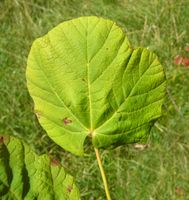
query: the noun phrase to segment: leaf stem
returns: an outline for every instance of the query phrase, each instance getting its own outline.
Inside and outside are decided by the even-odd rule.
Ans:
[[[96,156],[98,163],[99,168],[101,173],[101,175],[103,182],[104,186],[107,199],[107,200],[111,200],[110,191],[109,193],[109,188],[106,176],[102,163],[99,151],[97,148],[93,148],[95,149]]]

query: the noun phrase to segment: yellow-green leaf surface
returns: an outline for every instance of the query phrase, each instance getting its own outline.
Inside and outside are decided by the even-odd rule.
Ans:
[[[79,200],[80,198],[79,192],[73,181],[73,177],[67,174],[61,166],[51,166],[50,161],[47,155],[37,155],[33,152],[30,149],[27,145],[15,138],[11,137],[8,141],[4,142],[0,141],[0,199],[3,200]]]
[[[34,101],[35,107],[35,111],[42,126],[53,140],[62,147],[71,152],[79,155],[83,155],[83,145],[87,136],[91,137],[92,144],[98,148],[104,148],[121,145],[127,143],[141,142],[145,141],[155,120],[161,116],[161,108],[165,92],[165,78],[163,68],[159,62],[155,54],[144,48],[140,48],[132,49],[125,33],[112,21],[97,17],[82,17],[68,21],[62,23],[48,32],[48,34],[36,40],[33,44],[29,55],[27,67],[27,83],[29,91]]]

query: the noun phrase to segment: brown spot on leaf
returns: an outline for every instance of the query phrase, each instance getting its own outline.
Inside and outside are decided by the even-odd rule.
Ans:
[[[67,190],[70,194],[71,193],[73,188],[71,185],[68,185]]]
[[[60,160],[56,159],[58,158],[53,157],[52,159],[51,157],[51,165],[54,166],[60,166],[61,165]]]
[[[63,120],[64,124],[67,125],[73,122],[72,121],[72,120],[67,117],[66,116]]]
[[[81,80],[86,83],[87,82],[85,78],[82,78]]]

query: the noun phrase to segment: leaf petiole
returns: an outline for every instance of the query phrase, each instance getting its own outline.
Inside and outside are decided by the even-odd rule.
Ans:
[[[101,173],[101,175],[103,182],[104,186],[107,199],[107,200],[111,200],[110,191],[109,193],[109,188],[106,176],[102,163],[99,151],[97,148],[93,148],[95,149],[96,156],[98,163],[99,168]]]

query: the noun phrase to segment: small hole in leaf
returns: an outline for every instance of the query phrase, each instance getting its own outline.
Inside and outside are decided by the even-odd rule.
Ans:
[[[63,123],[66,125],[70,124],[71,122],[72,124],[72,120],[67,117],[66,116],[63,120]]]

